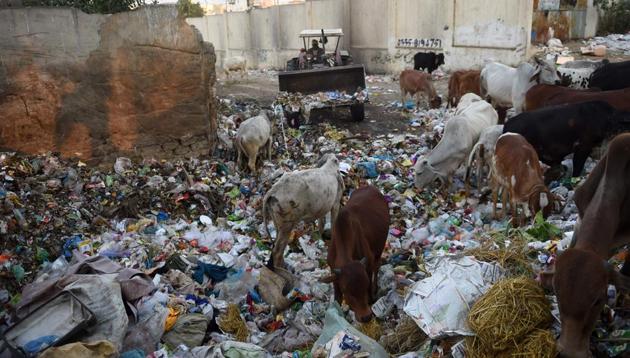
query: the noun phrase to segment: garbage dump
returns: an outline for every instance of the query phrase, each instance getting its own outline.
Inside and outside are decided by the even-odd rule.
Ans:
[[[366,138],[324,123],[305,123],[290,129],[276,111],[272,161],[264,159],[257,174],[242,174],[235,168],[235,152],[230,142],[241,120],[257,115],[263,108],[256,102],[219,97],[219,145],[213,156],[172,161],[120,158],[107,166],[93,167],[76,160],[66,160],[53,153],[32,156],[6,152],[0,154],[0,326],[0,356],[22,356],[175,357],[384,357],[493,356],[506,350],[552,356],[558,318],[553,301],[532,279],[553,264],[557,254],[568,246],[578,216],[573,200],[574,189],[583,178],[554,181],[549,187],[566,205],[546,220],[537,215],[532,225],[515,229],[507,218],[494,220],[491,200],[483,188],[474,189],[466,198],[461,167],[448,191],[435,186],[418,192],[413,186],[413,166],[417,158],[435,146],[454,110],[408,108],[408,127],[424,129],[403,134],[377,134]],[[329,220],[321,233],[315,224],[301,223],[291,233],[285,261],[296,281],[289,283],[266,267],[273,240],[267,237],[261,214],[262,197],[284,172],[313,167],[326,152],[336,154],[345,187],[344,200],[361,184],[372,184],[381,190],[390,206],[391,224],[379,274],[373,322],[361,325],[345,303],[334,303],[332,285],[319,281],[331,273],[325,261],[330,230]],[[620,337],[627,337],[629,326],[623,312],[611,306],[607,319],[598,323],[599,350],[613,357],[630,350]],[[526,303],[504,314],[483,312],[483,308],[505,301],[507,292]],[[378,87],[392,80],[383,76],[370,76],[371,95],[379,95]],[[517,333],[488,329],[508,325],[516,318],[523,324]],[[590,172],[596,163],[589,158],[585,172]],[[391,110],[399,110],[407,104],[391,103]],[[528,318],[521,314],[524,309],[535,313]],[[618,293],[610,292],[611,303]],[[278,233],[270,226],[272,238]]]

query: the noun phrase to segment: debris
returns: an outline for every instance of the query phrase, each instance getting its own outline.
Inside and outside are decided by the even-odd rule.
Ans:
[[[468,322],[470,327],[474,332],[479,340],[478,344],[474,343],[470,350],[476,350],[479,344],[482,351],[502,352],[508,349],[512,352],[523,352],[519,344],[535,329],[548,327],[552,320],[550,304],[539,284],[530,278],[523,277],[505,279],[498,282],[473,305],[468,316]],[[549,339],[544,340],[545,335],[537,335],[539,343],[531,339],[528,346],[530,350],[538,344],[540,348],[537,352],[545,352],[549,348],[541,348],[545,344],[549,345]]]
[[[315,356],[319,348],[323,348],[326,352],[325,357],[334,357],[339,353],[347,349],[356,353],[361,352],[369,353],[370,357],[384,358],[388,357],[386,351],[375,341],[350,325],[342,316],[340,307],[334,302],[326,312],[326,316],[322,333],[311,349],[311,353]]]
[[[233,334],[237,340],[241,342],[245,342],[249,334],[248,328],[240,314],[238,306],[231,304],[228,307],[227,312],[219,317],[219,327],[225,332]]]
[[[46,358],[80,358],[84,357],[103,358],[113,358],[118,356],[118,352],[113,344],[105,340],[88,343],[72,343],[58,347],[50,348],[43,352],[39,357]]]
[[[433,267],[431,276],[414,284],[410,289],[405,300],[404,310],[420,327],[431,339],[437,339],[455,335],[471,335],[472,333],[467,323],[468,311],[473,302],[487,290],[491,284],[500,278],[502,274],[495,267],[488,271],[493,265],[475,260],[473,257],[467,256],[458,258],[448,257],[438,258],[438,262]]]

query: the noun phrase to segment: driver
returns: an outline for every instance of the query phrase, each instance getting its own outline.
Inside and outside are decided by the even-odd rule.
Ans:
[[[312,46],[309,50],[315,58],[319,59],[320,57],[324,55],[324,51],[323,49],[319,47],[317,39],[313,39],[312,42]]]

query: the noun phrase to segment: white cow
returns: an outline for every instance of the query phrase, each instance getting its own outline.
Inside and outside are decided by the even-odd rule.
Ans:
[[[521,64],[518,68],[514,68],[495,62],[487,63],[481,72],[480,79],[481,94],[483,98],[489,97],[493,106],[506,108],[513,107],[517,114],[522,113],[526,94],[528,90],[536,84],[560,84],[560,79],[554,64],[548,61],[542,61],[536,58],[534,66],[528,63]]]
[[[266,194],[263,200],[262,212],[263,220],[267,235],[271,238],[268,228],[268,220],[271,218],[277,231],[277,235],[272,250],[272,254],[267,267],[284,269],[284,252],[287,245],[291,231],[300,221],[311,221],[318,220],[320,234],[323,230],[326,214],[331,212],[331,225],[335,222],[340,206],[340,202],[344,189],[343,181],[339,171],[339,161],[333,154],[327,154],[319,161],[324,164],[316,168],[286,173],[278,180]],[[290,282],[291,277],[286,277]],[[279,274],[283,275],[282,269]]]
[[[482,131],[486,128],[498,124],[498,114],[492,106],[474,93],[468,93],[462,97],[457,107],[455,116],[446,123],[443,137],[437,145],[428,156],[418,159],[414,167],[415,172],[414,183],[419,190],[437,179],[450,184],[451,176],[467,158]]]
[[[470,177],[470,171],[472,168],[473,161],[476,160],[476,165],[477,187],[481,188],[484,168],[488,167],[489,170],[490,161],[494,154],[496,142],[503,133],[503,125],[496,125],[485,128],[482,132],[477,142],[470,153],[468,159],[466,166],[466,173],[464,181],[465,181],[467,188]]]
[[[235,147],[237,151],[237,167],[241,168],[242,158],[243,155],[248,158],[248,167],[251,173],[256,173],[256,162],[260,150],[266,146],[269,160],[271,160],[272,144],[272,123],[268,116],[263,112],[257,116],[248,119],[241,123],[236,135],[234,142]]]
[[[246,74],[247,68],[247,62],[245,57],[241,56],[234,56],[225,59],[223,69],[226,75],[227,80],[230,76],[230,72],[240,72],[241,79]]]

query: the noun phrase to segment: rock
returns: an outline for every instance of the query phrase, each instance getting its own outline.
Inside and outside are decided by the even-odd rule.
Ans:
[[[67,157],[76,157],[94,162],[113,161],[117,156],[150,157],[159,154],[160,158],[208,154],[215,145],[216,115],[213,101],[215,76],[215,57],[212,45],[203,41],[199,32],[179,17],[174,7],[148,6],[135,11],[110,15],[87,15],[75,9],[39,8],[0,9],[0,52],[3,56],[0,72],[0,113],[4,114],[0,126],[0,148],[36,153],[56,151]]]

